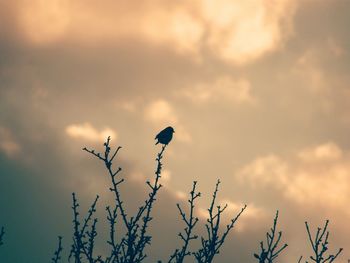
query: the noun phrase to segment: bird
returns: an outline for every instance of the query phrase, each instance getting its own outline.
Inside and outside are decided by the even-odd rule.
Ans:
[[[161,131],[156,135],[155,140],[157,140],[156,145],[159,143],[163,144],[164,145],[168,145],[169,143],[172,139],[174,131],[173,127],[169,126],[167,127]]]

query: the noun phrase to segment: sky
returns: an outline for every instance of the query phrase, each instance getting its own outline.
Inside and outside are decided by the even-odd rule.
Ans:
[[[217,262],[255,262],[253,255],[272,223],[276,210],[280,210],[279,225],[288,248],[280,258],[280,262],[297,262],[300,255],[308,256],[311,252],[304,225],[307,220],[314,229],[330,219],[330,251],[345,247],[339,262],[350,259],[350,237],[348,204],[350,200],[350,127],[349,46],[350,2],[346,0],[195,0],[191,1],[149,0],[142,1],[102,0],[16,0],[12,1],[0,0],[0,225],[6,226],[5,244],[0,250],[4,262],[48,262],[55,248],[57,236],[62,234],[66,254],[71,241],[71,193],[75,191],[85,211],[97,193],[102,197],[98,207],[101,231],[100,239],[104,241],[105,205],[112,201],[107,174],[102,165],[81,149],[86,146],[100,151],[105,137],[111,136],[113,146],[123,146],[118,160],[126,180],[122,190],[131,211],[146,195],[145,181],[154,175],[156,153],[161,149],[154,145],[154,137],[163,128],[170,125],[175,129],[174,137],[165,154],[162,188],[158,198],[152,230],[154,244],[150,250],[148,262],[166,258],[178,243],[177,233],[182,227],[175,203],[183,203],[195,179],[203,196],[195,209],[203,224],[217,178],[222,181],[218,202],[229,205],[224,221],[235,215],[245,203],[248,207],[217,258]]]

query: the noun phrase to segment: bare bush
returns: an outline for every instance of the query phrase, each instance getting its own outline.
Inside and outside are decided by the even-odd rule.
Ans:
[[[161,149],[156,158],[155,180],[146,182],[149,192],[147,197],[134,215],[129,216],[126,210],[123,199],[120,192],[120,185],[125,182],[121,175],[122,167],[114,168],[113,164],[121,148],[121,146],[112,151],[110,144],[111,140],[109,136],[104,144],[104,151],[101,153],[92,149],[82,148],[94,157],[103,162],[111,181],[110,191],[114,194],[115,204],[111,207],[106,207],[107,215],[107,220],[109,224],[109,238],[107,242],[110,248],[109,254],[104,256],[100,255],[95,255],[94,251],[95,245],[95,239],[98,233],[96,229],[98,221],[95,217],[96,207],[99,197],[97,196],[91,205],[85,217],[81,217],[79,210],[79,204],[75,193],[72,194],[73,228],[73,241],[70,252],[69,261],[74,260],[74,263],[81,263],[85,262],[94,263],[98,262],[103,263],[136,263],[143,262],[147,256],[145,249],[151,244],[152,237],[148,232],[149,224],[152,220],[152,209],[159,190],[162,186],[160,182],[162,167],[162,159],[167,145],[162,145]],[[178,203],[177,206],[182,220],[185,224],[185,229],[178,234],[183,243],[181,248],[176,249],[170,257],[168,263],[183,263],[186,256],[193,256],[197,262],[211,263],[223,244],[227,236],[234,226],[238,219],[245,209],[246,204],[241,210],[231,221],[220,234],[221,218],[222,214],[227,207],[227,204],[223,207],[216,205],[216,199],[220,182],[218,179],[210,206],[208,210],[209,216],[205,225],[207,232],[207,237],[201,237],[201,247],[196,251],[191,251],[190,246],[190,242],[198,238],[198,235],[194,234],[194,229],[199,220],[194,214],[195,202],[200,195],[196,188],[197,182],[194,182],[190,194],[188,215],[185,211]],[[59,242],[58,246],[51,261],[56,263],[60,261],[62,250],[62,237],[59,237]],[[116,233],[116,226],[120,224],[124,227],[124,233]]]
[[[198,251],[193,253],[197,262],[200,263],[211,263],[216,255],[219,253],[220,249],[229,233],[233,228],[235,224],[247,206],[246,204],[237,215],[233,218],[231,220],[230,224],[226,225],[226,228],[220,236],[220,232],[219,234],[222,213],[224,212],[227,207],[227,204],[223,207],[216,205],[216,200],[220,182],[218,179],[212,198],[211,204],[208,210],[209,216],[205,225],[206,229],[207,237],[201,237],[201,246]]]
[[[279,212],[277,210],[274,220],[273,225],[269,232],[266,233],[266,248],[263,241],[260,242],[260,250],[259,254],[255,253],[254,256],[259,262],[260,263],[273,263],[284,249],[289,245],[285,244],[281,247],[278,247],[279,243],[281,240],[282,235],[282,231],[276,232],[277,225]]]
[[[200,192],[196,192],[196,188],[197,182],[194,180],[192,189],[190,193],[190,197],[188,201],[190,207],[189,209],[189,213],[188,217],[179,204],[177,204],[177,207],[181,216],[181,218],[185,224],[184,233],[180,232],[179,236],[183,242],[183,245],[181,249],[176,249],[169,259],[168,263],[182,263],[185,257],[193,254],[188,249],[190,241],[194,240],[198,238],[198,236],[193,234],[194,229],[199,220],[198,218],[194,216],[195,200],[200,197],[201,193]]]
[[[152,220],[153,207],[159,191],[162,187],[161,182],[162,162],[165,151],[168,144],[163,144],[156,158],[156,166],[153,181],[146,181],[149,193],[133,215],[128,215],[120,190],[120,186],[125,181],[121,174],[122,168],[113,166],[121,147],[112,150],[110,144],[111,140],[109,136],[104,143],[102,152],[97,152],[93,149],[83,148],[83,150],[103,163],[111,182],[110,190],[114,198],[114,205],[106,207],[107,219],[109,230],[107,244],[109,249],[106,255],[97,255],[95,251],[98,219],[95,215],[99,196],[94,199],[85,216],[80,215],[79,204],[76,194],[72,192],[72,203],[73,221],[72,242],[68,260],[77,263],[143,263],[147,257],[147,249],[151,244],[152,236],[149,232],[149,227]],[[182,243],[180,247],[175,249],[168,259],[168,263],[182,263],[188,258],[192,258],[192,262],[203,263],[212,263],[215,257],[219,253],[229,234],[236,224],[238,220],[247,207],[245,204],[236,215],[230,218],[230,222],[223,227],[223,216],[228,204],[222,206],[216,202],[219,190],[220,180],[217,180],[208,210],[208,217],[205,222],[205,234],[200,236],[194,232],[200,220],[195,214],[196,201],[202,195],[197,190],[197,182],[194,181],[187,201],[189,208],[185,208],[179,204],[176,205],[185,228],[178,234]],[[308,236],[313,252],[309,259],[316,263],[333,263],[343,250],[341,247],[335,254],[328,253],[329,242],[328,219],[323,228],[318,228],[313,238],[307,222],[305,223]],[[287,244],[280,246],[283,231],[277,231],[278,217],[279,213],[277,210],[271,230],[266,233],[266,243],[260,241],[260,251],[253,256],[261,263],[273,263],[286,248]],[[62,255],[63,247],[62,242],[63,238],[58,236],[58,245],[51,259],[52,263],[58,263],[62,261]],[[4,226],[0,231],[0,246],[3,246]],[[199,248],[192,250],[191,245],[199,238]],[[122,228],[117,234],[117,226]],[[298,263],[303,260],[300,256]]]
[[[316,233],[314,237],[312,235],[309,227],[308,222],[305,222],[306,229],[311,246],[313,251],[313,255],[309,256],[312,261],[312,262],[319,263],[329,263],[334,262],[337,257],[339,256],[343,249],[344,248],[340,248],[335,254],[330,254],[326,255],[329,249],[329,243],[328,239],[329,237],[329,233],[328,228],[329,220],[326,220],[325,225],[322,227],[318,227]],[[301,256],[298,262],[300,263],[302,259],[302,257]],[[305,262],[308,263],[308,261]]]

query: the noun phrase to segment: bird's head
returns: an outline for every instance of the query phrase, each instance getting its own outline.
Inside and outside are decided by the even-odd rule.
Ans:
[[[175,131],[173,127],[169,126],[165,129],[168,130],[170,132],[175,133]]]

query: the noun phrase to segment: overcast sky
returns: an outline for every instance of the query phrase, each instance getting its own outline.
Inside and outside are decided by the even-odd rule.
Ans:
[[[235,215],[245,203],[248,207],[223,249],[218,262],[255,262],[252,254],[258,250],[260,241],[271,224],[276,210],[280,209],[280,227],[289,246],[280,262],[296,262],[300,255],[310,255],[304,224],[306,219],[314,228],[330,218],[331,236],[331,249],[346,248],[339,262],[350,258],[349,202],[350,198],[350,89],[349,84],[350,52],[350,1],[344,0],[201,0],[186,1],[156,0],[137,1],[107,0],[16,0],[12,1],[0,0],[0,224],[6,227],[5,245],[0,249],[0,256],[7,262],[47,262],[55,248],[57,235],[64,235],[65,252],[69,251],[71,224],[71,192],[75,191],[85,209],[98,193],[103,198],[98,206],[101,230],[105,222],[105,204],[111,203],[107,175],[102,165],[81,150],[85,146],[100,149],[105,138],[110,134],[114,146],[123,146],[119,159],[127,182],[122,188],[131,210],[145,196],[144,181],[153,175],[155,155],[160,148],[154,145],[154,135],[169,124],[175,128],[175,136],[165,153],[163,183],[154,223],[154,248],[149,251],[150,261],[166,257],[177,244],[177,233],[181,227],[175,205],[189,192],[193,180],[198,180],[198,186],[203,195],[196,212],[204,222],[205,211],[217,179],[222,181],[219,202],[229,204],[226,219]]]

